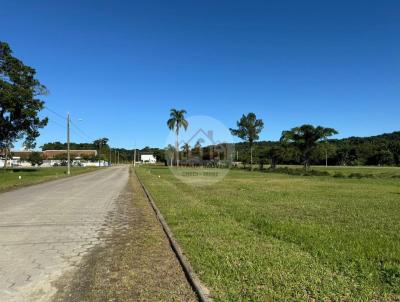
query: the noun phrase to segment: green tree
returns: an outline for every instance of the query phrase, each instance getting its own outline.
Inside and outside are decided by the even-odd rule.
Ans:
[[[259,169],[262,170],[264,169],[264,165],[268,163],[268,154],[266,150],[263,149],[258,152],[258,157]]]
[[[102,152],[102,148],[106,146],[107,146],[109,139],[107,138],[100,138],[96,140],[93,143],[94,147],[95,145],[98,151],[99,151],[99,156]]]
[[[104,155],[102,151],[104,146],[108,146],[107,144],[109,140],[110,139],[103,137],[105,138],[100,138],[94,141],[93,140],[93,145],[97,148],[98,152],[97,159],[99,162],[99,166],[101,160],[106,161],[107,159],[107,157],[105,153]]]
[[[33,152],[29,154],[28,159],[27,157],[28,162],[30,162],[32,166],[38,165],[39,166],[43,164],[43,156],[41,152]]]
[[[259,134],[262,130],[264,126],[262,119],[258,119],[254,113],[249,113],[246,115],[243,114],[241,118],[237,123],[237,129],[230,128],[231,133],[236,136],[248,142],[250,149],[250,161],[251,171],[253,168],[253,143],[259,139]]]
[[[285,150],[280,146],[278,145],[268,148],[267,155],[270,161],[270,168],[273,170],[275,170],[278,162],[280,160],[284,157]]]
[[[338,133],[335,129],[331,128],[325,128],[320,126],[316,127],[307,124],[299,127],[292,128],[291,130],[282,132],[281,141],[285,143],[290,143],[297,147],[300,152],[301,151],[304,168],[306,170],[310,167],[310,159],[319,142],[327,139],[328,137]]]
[[[374,164],[376,164],[380,166],[385,165],[390,165],[394,164],[395,161],[392,152],[386,149],[387,150],[379,150],[375,153],[373,157],[374,161]]]
[[[172,109],[170,111],[170,119],[168,119],[167,124],[168,128],[176,133],[176,142],[175,151],[177,154],[177,159],[176,157],[177,163],[177,167],[179,167],[179,132],[181,128],[185,128],[183,129],[186,130],[188,126],[188,122],[185,118],[186,110],[182,110]]]
[[[24,145],[29,148],[33,148],[40,129],[47,125],[48,119],[46,118],[41,119],[38,114],[44,107],[44,102],[36,97],[47,93],[46,89],[36,78],[36,71],[12,55],[12,51],[7,43],[0,41],[0,149],[6,150],[6,159],[8,150],[14,141],[20,139],[24,139]],[[6,168],[6,161],[4,166]]]

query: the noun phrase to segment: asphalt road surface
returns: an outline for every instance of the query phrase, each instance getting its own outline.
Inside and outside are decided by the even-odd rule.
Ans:
[[[77,266],[84,255],[94,246],[101,243],[100,233],[107,231],[105,220],[108,213],[115,210],[115,201],[126,185],[129,177],[128,168],[120,166],[106,169],[65,179],[54,181],[9,192],[0,194],[0,301],[48,301],[55,294],[56,290],[54,283],[60,276]]]

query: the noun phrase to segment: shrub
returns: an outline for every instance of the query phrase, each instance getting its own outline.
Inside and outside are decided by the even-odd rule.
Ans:
[[[341,172],[335,172],[335,175],[334,173],[333,177],[338,178],[345,178],[346,176]]]

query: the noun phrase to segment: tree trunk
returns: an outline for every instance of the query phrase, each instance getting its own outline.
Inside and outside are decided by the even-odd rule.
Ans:
[[[276,168],[276,160],[273,158],[271,158],[271,167],[269,167],[273,170],[277,169]]]
[[[309,167],[309,160],[307,159],[305,159],[304,164],[304,170],[307,171],[308,171]]]
[[[5,151],[5,157],[3,169],[6,169],[7,165],[8,154],[7,150],[8,152],[8,147],[6,144]]]
[[[250,170],[253,171],[253,155],[252,144],[250,144]]]
[[[176,164],[178,168],[179,166],[179,135],[177,131],[176,140]]]
[[[326,149],[325,151],[325,165],[327,168],[328,164],[328,154]]]

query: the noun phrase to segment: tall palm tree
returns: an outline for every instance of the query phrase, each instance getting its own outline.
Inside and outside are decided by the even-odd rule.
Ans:
[[[185,118],[186,110],[182,110],[172,109],[170,111],[170,119],[168,119],[167,124],[168,128],[176,133],[176,144],[175,148],[177,153],[176,161],[177,159],[177,167],[179,167],[179,132],[182,127],[183,127],[186,132],[186,130],[188,126],[188,122]]]

